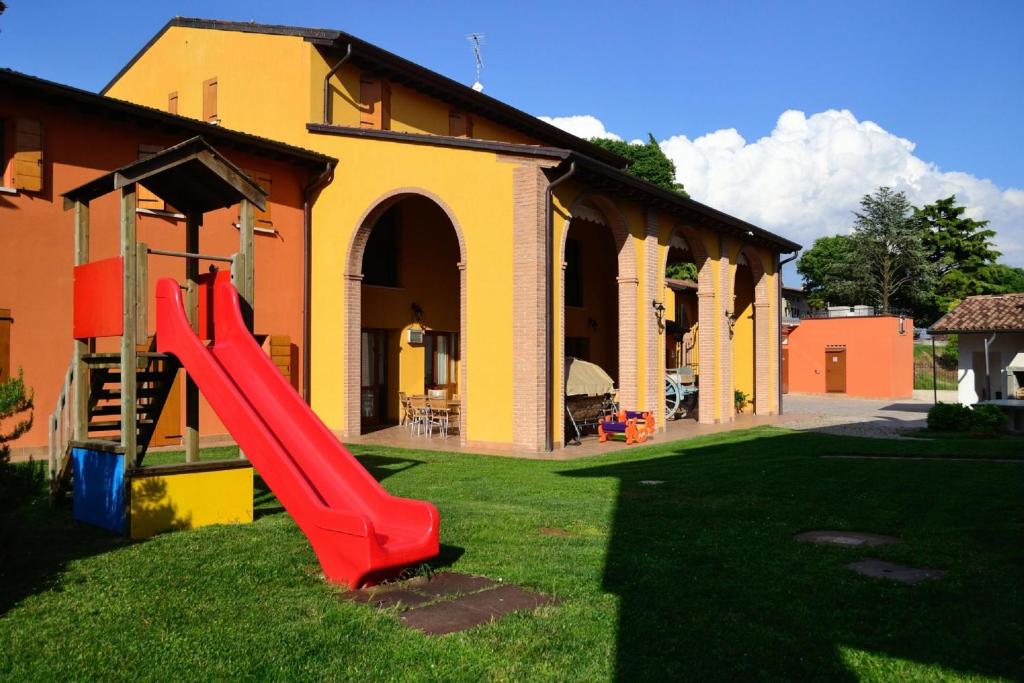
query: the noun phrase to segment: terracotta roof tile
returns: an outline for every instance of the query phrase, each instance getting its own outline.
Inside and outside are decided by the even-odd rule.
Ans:
[[[1015,331],[1024,331],[1024,293],[1011,293],[1013,294],[972,296],[967,298],[933,325],[929,331],[939,333]]]

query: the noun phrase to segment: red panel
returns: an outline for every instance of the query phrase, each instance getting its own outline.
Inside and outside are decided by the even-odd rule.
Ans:
[[[198,312],[199,327],[198,337],[203,340],[213,340],[215,332],[213,318],[213,307],[214,285],[216,281],[222,281],[230,283],[231,273],[225,269],[199,275]]]
[[[123,260],[120,256],[75,266],[74,271],[73,298],[74,302],[73,335],[76,339],[99,337],[122,336],[123,331]]]

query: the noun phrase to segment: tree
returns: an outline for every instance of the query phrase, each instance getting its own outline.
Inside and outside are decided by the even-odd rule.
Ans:
[[[930,294],[933,280],[933,266],[924,243],[920,220],[914,217],[911,206],[904,193],[880,186],[873,194],[864,196],[861,201],[861,212],[855,212],[856,220],[853,232],[850,236],[854,266],[863,286],[863,290],[881,312],[890,313],[898,306],[914,307]]]
[[[992,293],[1009,293],[1024,292],[1024,268],[1014,267],[1005,264],[996,263],[983,266],[978,270],[978,279],[983,282],[990,288]]]
[[[630,161],[627,172],[662,188],[689,197],[682,184],[676,181],[676,166],[664,153],[652,134],[649,133],[648,143],[634,143],[604,138],[592,138],[590,142],[626,158]]]
[[[966,296],[994,292],[998,290],[985,277],[1000,255],[993,247],[992,239],[996,235],[995,231],[986,228],[988,221],[977,221],[965,216],[965,207],[956,205],[955,195],[914,210],[914,217],[919,223],[922,233],[922,241],[935,275],[934,289],[922,304],[922,318],[934,321]]]
[[[698,278],[698,270],[694,263],[687,261],[676,261],[678,262],[669,263],[666,268],[665,277],[672,279],[685,280],[696,282]]]
[[[845,235],[819,237],[797,262],[797,270],[804,280],[804,290],[808,297],[809,303],[815,308],[821,309],[829,305],[854,305],[863,301],[862,292],[862,284],[853,264],[853,249],[850,237]]]
[[[23,373],[19,371],[18,377],[0,382],[0,426],[5,421],[18,415],[28,412],[28,416],[16,422],[7,429],[0,427],[0,464],[5,463],[9,457],[9,448],[7,444],[25,433],[31,428],[33,420],[33,393],[24,386]]]

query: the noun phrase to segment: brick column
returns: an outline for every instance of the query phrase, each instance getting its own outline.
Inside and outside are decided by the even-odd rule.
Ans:
[[[707,258],[701,269],[698,288],[698,359],[700,380],[698,420],[702,424],[716,423],[715,410],[719,390],[714,381],[717,362],[718,357],[715,344],[715,327],[719,319],[716,313],[716,301],[713,283],[711,279],[711,270],[716,262]],[[703,271],[707,271],[706,278]]]
[[[719,274],[719,289],[721,297],[714,312],[715,324],[719,330],[719,351],[717,360],[719,368],[719,385],[716,389],[721,413],[720,422],[728,422],[734,419],[735,409],[734,405],[733,354],[732,334],[727,313],[733,313],[734,301],[733,291],[734,285],[731,260],[726,250],[724,241],[720,238],[720,255],[718,260]]]
[[[343,333],[344,347],[344,376],[345,396],[344,419],[342,427],[343,436],[356,436],[360,434],[360,413],[361,405],[360,386],[361,358],[361,285],[363,278],[362,273],[345,273],[344,278],[344,300],[346,325]]]
[[[664,429],[665,345],[664,326],[659,324],[651,301],[663,302],[664,284],[664,268],[659,272],[660,262],[658,258],[658,229],[657,216],[654,210],[646,208],[646,231],[644,245],[644,266],[645,292],[641,307],[645,340],[645,366],[642,373],[644,380],[644,410],[651,411],[655,417],[655,424]]]
[[[547,179],[538,165],[520,165],[513,170],[513,344],[512,414],[514,446],[531,451],[543,451],[545,444],[545,428],[550,407],[546,405],[546,388],[551,376],[551,369],[547,367],[545,348],[547,331],[545,309],[545,278],[554,276],[551,265],[547,263],[544,236],[546,224],[544,213]]]
[[[639,349],[638,336],[637,300],[639,280],[636,276],[617,277],[618,289],[619,315],[619,374],[618,381],[620,405],[623,409],[634,410],[638,407],[638,353]],[[627,241],[624,249],[632,249],[632,245]]]
[[[773,347],[771,342],[769,301],[755,301],[753,307],[754,311],[755,381],[754,411],[756,415],[767,415],[773,413],[772,408],[773,403],[770,393],[771,380],[770,376]],[[762,275],[762,280],[767,279]]]

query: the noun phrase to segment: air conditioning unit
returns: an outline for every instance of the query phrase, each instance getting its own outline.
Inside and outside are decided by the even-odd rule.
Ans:
[[[423,344],[424,332],[422,328],[409,328],[407,331],[407,340],[409,344]]]

